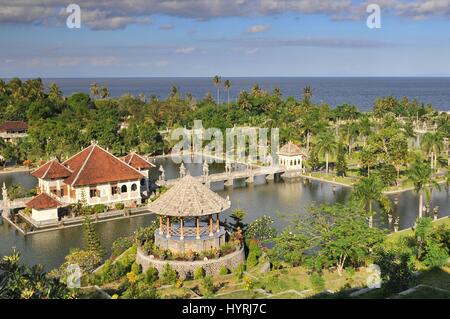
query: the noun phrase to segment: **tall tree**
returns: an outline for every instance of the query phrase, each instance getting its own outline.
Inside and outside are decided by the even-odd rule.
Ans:
[[[329,156],[335,154],[335,153],[337,149],[337,144],[334,135],[332,134],[328,131],[326,131],[319,133],[317,137],[316,146],[319,154],[324,155],[326,163],[326,174],[330,173],[329,172]]]
[[[366,209],[368,209],[369,217],[369,227],[372,228],[373,226],[373,202],[379,203],[385,212],[391,212],[392,208],[391,202],[387,196],[383,194],[384,185],[377,176],[370,176],[372,177],[363,178],[354,186],[354,190],[352,194],[352,199],[361,204]]]
[[[220,89],[222,81],[220,76],[217,75],[213,77],[213,82],[216,87],[217,91],[217,104],[220,104]]]
[[[311,101],[313,94],[313,88],[312,90],[311,86],[307,86],[303,88],[303,103],[305,106],[309,106],[311,105]]]
[[[437,166],[437,158],[439,154],[442,150],[444,146],[443,141],[441,134],[437,133],[432,133],[428,132],[423,135],[421,142],[421,146],[423,150],[427,153],[430,158],[431,164],[431,168],[436,170]]]
[[[227,80],[224,81],[224,88],[226,89],[227,93],[227,99],[229,105],[230,103],[230,93],[231,85],[231,81],[227,79]]]
[[[419,196],[419,218],[423,218],[423,193],[425,192],[426,197],[428,203],[431,199],[431,197],[433,188],[437,188],[440,189],[440,186],[432,178],[432,171],[431,167],[420,159],[416,158],[410,166],[407,172],[407,176],[408,180],[414,184],[414,188],[416,192]]]
[[[90,92],[92,96],[92,97],[96,98],[95,97],[99,96],[100,90],[100,89],[97,83],[95,82],[91,85],[90,90]]]

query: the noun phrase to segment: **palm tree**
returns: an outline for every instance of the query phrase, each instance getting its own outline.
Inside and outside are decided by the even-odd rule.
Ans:
[[[173,99],[178,100],[179,98],[179,92],[177,87],[173,85],[171,89],[170,98]]]
[[[51,83],[49,87],[49,98],[55,101],[63,99],[62,98],[62,93],[60,89],[56,83]]]
[[[252,107],[252,104],[251,104],[249,95],[247,91],[241,91],[239,95],[238,101],[238,105],[245,111],[250,111]]]
[[[230,104],[230,97],[231,81],[229,80],[225,80],[224,83],[224,88],[226,89],[227,93],[228,100],[228,104]]]
[[[1,80],[0,78],[0,95],[5,95],[7,91],[7,85],[4,80]]]
[[[392,206],[390,201],[388,197],[383,194],[384,185],[379,178],[375,176],[372,176],[361,179],[354,187],[354,190],[351,196],[355,201],[359,202],[365,206],[365,209],[369,209],[369,227],[372,228],[373,226],[373,202],[379,203],[382,207],[385,212],[390,213],[392,210]]]
[[[102,99],[104,99],[108,97],[109,97],[109,89],[105,86],[101,88],[100,91],[100,95]]]
[[[328,176],[329,170],[329,156],[334,154],[336,152],[337,148],[337,144],[334,135],[332,134],[328,131],[324,131],[319,134],[317,138],[316,145],[318,152],[319,155],[323,155],[325,156],[326,166],[326,173]]]
[[[445,175],[445,183],[447,191],[447,193],[450,189],[450,169],[447,169],[447,171]]]
[[[217,89],[217,104],[220,104],[220,90],[221,80],[220,76],[217,75],[213,77],[213,82]]]
[[[423,150],[427,153],[430,158],[431,164],[431,168],[436,170],[437,166],[437,158],[439,154],[442,150],[444,146],[443,141],[441,134],[437,133],[430,133],[428,132],[424,134],[421,142],[421,146]]]
[[[303,88],[303,99],[304,105],[309,106],[310,104],[311,99],[313,95],[313,91],[311,87],[312,86],[305,86],[307,87]]]
[[[99,94],[99,87],[97,83],[95,82],[91,85],[90,90],[91,94],[94,98],[98,96]]]
[[[414,185],[414,189],[419,196],[419,218],[423,218],[423,192],[425,191],[427,202],[431,201],[431,197],[433,188],[441,189],[439,185],[436,181],[432,180],[432,171],[431,167],[420,159],[415,159],[410,166],[407,172],[407,180],[411,181]]]

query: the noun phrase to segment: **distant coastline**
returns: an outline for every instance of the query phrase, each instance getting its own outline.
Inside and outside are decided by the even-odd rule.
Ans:
[[[355,105],[362,111],[368,111],[373,105],[374,101],[378,98],[391,95],[400,98],[405,96],[411,99],[416,98],[420,103],[431,104],[434,108],[444,111],[450,111],[450,77],[335,77],[229,77],[233,84],[230,93],[230,98],[234,101],[241,90],[250,90],[253,85],[257,83],[263,89],[271,91],[276,87],[280,88],[284,97],[293,96],[300,97],[301,89],[307,85],[311,86],[314,90],[313,99],[314,103],[326,103],[333,107],[346,103]],[[206,77],[121,77],[106,78],[102,77],[94,78],[42,78],[46,84],[54,82],[59,85],[64,95],[68,96],[76,92],[82,92],[89,93],[90,84],[96,82],[109,88],[111,97],[118,97],[128,93],[136,96],[142,93],[149,97],[153,95],[166,99],[173,85],[184,95],[190,93],[197,99],[201,99],[209,92],[215,93],[215,88],[210,78]]]

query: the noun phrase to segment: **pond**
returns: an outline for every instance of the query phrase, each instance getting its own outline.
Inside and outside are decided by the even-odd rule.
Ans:
[[[221,215],[221,219],[228,218],[233,209],[242,208],[247,212],[246,223],[264,215],[273,216],[276,228],[281,229],[287,225],[286,217],[305,213],[305,208],[320,203],[345,203],[352,191],[348,188],[337,186],[334,192],[331,185],[315,181],[307,182],[301,180],[293,182],[285,182],[279,177],[268,183],[262,176],[255,178],[255,184],[246,186],[244,180],[235,181],[234,188],[224,188],[223,183],[212,183],[212,188],[225,198],[229,194],[232,204],[232,208]],[[61,264],[71,248],[83,247],[83,236],[81,227],[71,228],[33,235],[24,237],[11,226],[0,218],[0,256],[10,253],[13,246],[21,252],[23,261],[29,264],[45,264],[47,271]],[[131,235],[139,227],[149,225],[155,216],[147,215],[122,220],[105,222],[97,225],[102,244],[105,248],[109,249],[114,240],[119,237]],[[399,223],[400,229],[411,227],[416,219],[418,208],[418,196],[412,192],[406,192],[396,196],[400,199],[394,209],[394,216],[399,216]],[[36,186],[36,179],[26,173],[16,173],[14,174],[0,174],[0,185],[4,182],[8,185],[19,184],[27,188]],[[450,206],[450,198],[448,192],[442,187],[442,191],[434,191],[431,207],[439,206],[439,216],[442,217],[449,214]],[[167,179],[178,177],[179,166],[169,159],[155,159],[154,163],[158,166],[163,165]],[[389,227],[386,216],[377,213],[374,223],[379,227]],[[186,168],[194,175],[201,175],[202,169],[202,164],[186,164]],[[224,172],[224,164],[212,164],[209,173]],[[155,168],[151,175],[155,180],[159,174]]]

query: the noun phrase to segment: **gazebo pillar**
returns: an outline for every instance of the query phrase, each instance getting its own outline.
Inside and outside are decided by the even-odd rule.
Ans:
[[[166,223],[166,238],[170,238],[171,237],[170,230],[170,218],[171,217],[167,216]]]
[[[161,214],[159,217],[159,224],[160,222],[159,230],[159,234],[162,235],[163,233],[163,217]]]
[[[216,232],[219,233],[220,231],[220,226],[219,213],[217,213],[216,216]]]
[[[196,239],[200,239],[200,224],[199,217],[196,217]]]
[[[182,216],[180,219],[180,240],[184,240],[184,220]]]
[[[213,218],[211,214],[209,217],[209,226],[210,230],[209,235],[211,238],[213,235]]]

